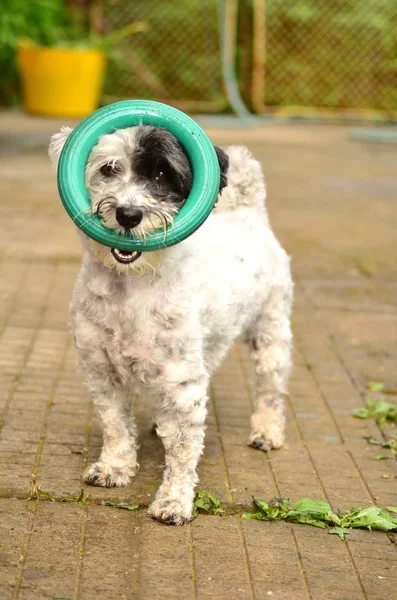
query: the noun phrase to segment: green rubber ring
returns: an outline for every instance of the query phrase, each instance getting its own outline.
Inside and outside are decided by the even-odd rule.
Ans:
[[[66,210],[73,221],[86,235],[104,245],[126,251],[150,251],[171,246],[185,239],[197,230],[209,215],[215,203],[219,190],[220,172],[216,153],[212,144],[202,129],[189,117],[179,110],[158,102],[139,100],[118,102],[101,108],[81,121],[69,136],[61,153],[58,169],[58,188],[61,199]],[[156,231],[148,236],[145,242],[128,233],[120,234],[104,226],[98,216],[88,214],[91,206],[85,183],[85,168],[90,152],[102,135],[111,133],[118,129],[142,124],[164,127],[177,137],[188,157],[193,171],[193,183],[191,192],[184,205],[175,217],[173,225],[168,228],[166,233],[162,230]]]

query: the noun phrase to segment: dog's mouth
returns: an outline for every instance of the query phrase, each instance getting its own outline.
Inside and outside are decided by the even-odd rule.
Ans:
[[[138,259],[141,255],[143,253],[139,252],[131,252],[120,250],[116,248],[111,248],[111,252],[114,258],[120,263],[124,264],[128,264],[132,263]]]

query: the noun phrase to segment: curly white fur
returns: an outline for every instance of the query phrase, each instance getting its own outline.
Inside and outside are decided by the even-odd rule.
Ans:
[[[100,459],[86,470],[84,477],[88,483],[107,486],[127,484],[137,469],[137,432],[130,410],[131,395],[150,396],[157,400],[157,432],[165,447],[165,468],[163,482],[149,511],[150,515],[164,522],[180,525],[191,519],[198,460],[203,450],[209,379],[236,339],[243,336],[250,345],[256,368],[256,404],[249,441],[252,446],[265,450],[281,447],[284,439],[284,415],[283,398],[287,391],[291,346],[290,313],[293,288],[287,255],[277,241],[269,225],[265,205],[265,188],[260,165],[244,147],[232,147],[227,150],[230,160],[229,185],[223,192],[215,211],[198,231],[182,243],[161,251],[144,253],[134,266],[135,271],[142,263],[140,279],[132,269],[117,267],[109,249],[84,237],[83,262],[73,295],[70,318],[82,370],[103,423],[104,441]],[[57,148],[51,147],[52,158],[56,163],[62,143],[55,137]],[[111,144],[105,154],[113,155]]]

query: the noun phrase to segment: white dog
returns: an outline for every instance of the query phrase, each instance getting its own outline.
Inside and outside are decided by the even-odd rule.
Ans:
[[[215,210],[197,232],[181,243],[167,249],[151,252],[126,252],[101,245],[83,235],[84,256],[71,307],[71,322],[80,364],[103,426],[103,446],[99,460],[85,469],[84,478],[87,483],[100,486],[119,486],[128,484],[137,471],[137,432],[130,406],[131,395],[152,396],[157,402],[156,427],[165,449],[165,468],[163,481],[149,510],[150,516],[170,524],[182,524],[191,519],[198,463],[203,447],[209,379],[239,336],[249,343],[256,368],[256,396],[249,444],[264,451],[282,446],[284,438],[284,398],[291,361],[290,313],[293,289],[288,258],[270,228],[265,207],[265,188],[261,167],[245,147],[231,147],[226,151],[216,147],[221,172],[219,201]],[[102,136],[91,152],[86,169],[86,183],[92,203],[92,212],[100,216],[107,227],[143,238],[156,228],[168,226],[186,199],[192,185],[192,169],[177,139],[165,129],[140,125]],[[56,166],[70,128],[63,129],[51,139],[50,156]]]

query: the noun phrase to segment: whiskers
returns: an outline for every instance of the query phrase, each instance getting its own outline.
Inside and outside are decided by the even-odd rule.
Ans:
[[[127,230],[119,227],[117,222],[110,225],[104,222],[105,225],[114,227],[118,233],[129,233],[143,242],[146,243],[147,236],[151,233],[157,230],[163,230],[163,242],[166,238],[169,227],[173,227],[175,214],[177,213],[177,208],[165,203],[159,203],[149,197],[147,200],[136,206],[136,207],[142,210],[144,215],[141,223],[131,230]]]
[[[92,205],[91,213],[96,215],[101,218],[103,225],[107,227],[115,230],[121,233],[124,231],[119,225],[116,219],[116,211],[117,199],[113,196],[108,195],[103,197],[98,200],[93,202]]]
[[[159,230],[163,230],[163,241],[165,241],[170,227],[173,228],[175,215],[178,211],[177,207],[170,203],[157,201],[153,198],[147,197],[133,206],[143,211],[143,218],[140,224],[131,229],[126,229],[119,224],[116,218],[116,210],[119,205],[117,199],[114,195],[108,195],[93,201],[91,211],[89,211],[90,217],[96,215],[101,218],[102,224],[108,228],[113,229],[116,234],[122,235],[129,234],[141,241],[145,244],[148,236],[153,232]]]
[[[178,208],[173,205],[165,203],[159,203],[150,197],[146,199],[145,209],[146,207],[146,217],[139,228],[141,231],[137,231],[137,235],[141,234],[144,236],[152,231],[159,229],[162,229],[164,233],[164,241],[167,235],[169,226],[173,227],[175,214],[178,212]]]
[[[96,212],[97,216],[102,216],[102,213],[104,213],[113,209],[115,209],[116,201],[115,197],[110,196],[106,196],[98,201],[92,208],[92,212]]]

